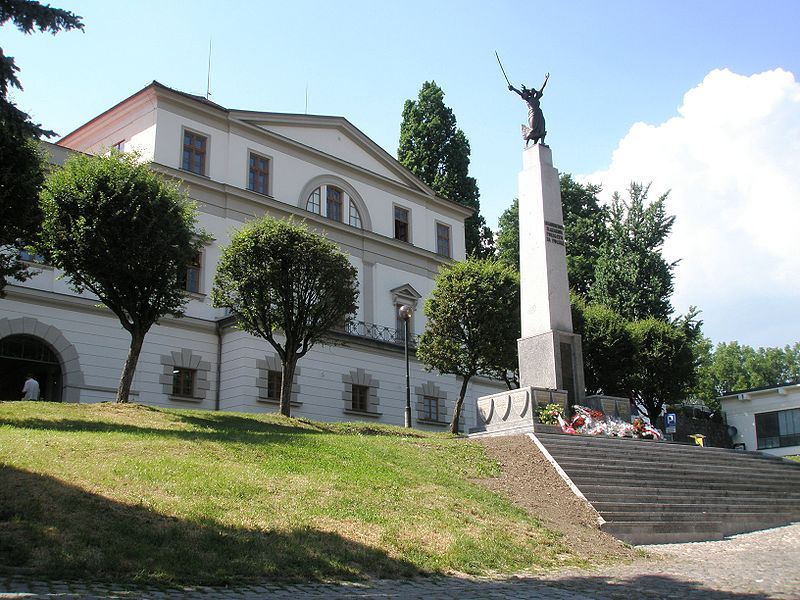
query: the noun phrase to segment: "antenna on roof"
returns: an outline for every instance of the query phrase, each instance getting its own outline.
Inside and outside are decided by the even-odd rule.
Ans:
[[[207,77],[207,84],[206,99],[208,100],[210,97],[210,79],[211,67],[212,45],[212,41],[210,37],[209,42],[208,62]]]
[[[308,84],[306,84],[305,97],[305,113],[307,116],[308,112]]]

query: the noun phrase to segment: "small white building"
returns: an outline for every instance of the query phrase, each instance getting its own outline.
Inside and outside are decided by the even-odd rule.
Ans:
[[[737,432],[733,439],[736,444],[744,443],[747,450],[757,450],[778,456],[800,455],[800,382],[786,384],[727,393],[720,398],[722,409],[726,416],[728,425],[736,428]]]
[[[266,342],[236,329],[222,310],[213,308],[208,297],[221,247],[245,221],[264,214],[301,219],[339,245],[359,272],[360,299],[355,325],[339,334],[341,346],[317,346],[298,363],[292,414],[318,420],[373,419],[384,423],[403,424],[405,401],[405,367],[398,308],[407,303],[415,309],[409,328],[418,335],[426,324],[421,308],[441,265],[465,258],[464,220],[472,211],[435,193],[344,118],[230,110],[209,101],[154,82],[49,146],[52,163],[61,164],[70,151],[97,153],[115,147],[125,151],[136,150],[160,172],[182,182],[200,209],[199,224],[214,237],[188,269],[185,285],[190,301],[183,319],[166,318],[147,335],[132,387],[132,399],[146,404],[237,411],[276,411],[280,380],[278,356]],[[26,372],[33,372],[41,382],[44,399],[71,402],[96,402],[113,400],[130,339],[115,317],[89,294],[76,295],[51,267],[40,265],[40,274],[23,283],[11,282],[0,305],[0,399],[19,399]],[[428,373],[412,358],[412,413],[415,426],[442,427],[449,422],[460,384],[455,377]],[[470,385],[464,408],[464,429],[475,425],[475,398],[502,390],[501,383],[476,377]]]

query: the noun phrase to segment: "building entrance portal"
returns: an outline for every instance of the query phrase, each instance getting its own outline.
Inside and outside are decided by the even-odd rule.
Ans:
[[[26,335],[14,335],[0,339],[0,401],[19,400],[22,396],[22,388],[29,372],[40,383],[40,400],[57,402],[61,402],[61,369],[57,354],[44,342],[38,338]]]

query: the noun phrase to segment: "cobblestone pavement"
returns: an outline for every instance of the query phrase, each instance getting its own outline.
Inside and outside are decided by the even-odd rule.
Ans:
[[[561,572],[556,576],[534,577],[523,576],[498,579],[482,579],[455,577],[437,577],[398,581],[379,580],[366,583],[330,584],[275,584],[222,588],[191,587],[179,588],[137,587],[99,583],[40,581],[13,576],[0,576],[0,599],[71,599],[75,598],[175,600],[188,598],[246,600],[260,598],[289,599],[318,598],[401,599],[490,599],[535,598],[559,600],[660,598],[681,599],[800,599],[800,523],[790,526],[739,536],[723,541],[641,547],[651,556],[629,565],[586,571],[573,570]]]

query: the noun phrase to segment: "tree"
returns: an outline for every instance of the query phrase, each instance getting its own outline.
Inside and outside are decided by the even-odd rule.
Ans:
[[[629,396],[638,406],[646,411],[651,423],[655,423],[666,404],[683,399],[695,383],[695,365],[693,348],[694,338],[699,332],[699,323],[692,321],[691,314],[674,322],[668,322],[651,317],[641,320],[629,322],[627,327],[635,348],[633,367],[625,382]]]
[[[602,245],[606,237],[606,209],[600,205],[597,196],[601,187],[590,184],[583,185],[575,181],[570,174],[565,174],[560,177],[560,188],[566,244],[568,277],[570,288],[585,296],[594,282],[595,265]],[[519,269],[519,201],[515,198],[511,206],[500,216],[496,243],[499,260]]]
[[[465,221],[466,247],[468,256],[489,257],[495,252],[492,234],[480,212],[479,193],[475,178],[468,176],[470,157],[470,146],[464,132],[456,127],[456,119],[451,109],[444,104],[444,91],[434,82],[424,82],[417,101],[406,100],[403,111],[397,159],[438,195],[474,209],[474,214]]]
[[[667,215],[664,207],[668,192],[654,202],[648,204],[647,197],[650,187],[633,182],[629,189],[629,200],[623,200],[618,193],[614,193],[609,211],[608,236],[602,245],[597,259],[595,281],[589,292],[590,298],[595,302],[609,306],[628,320],[641,320],[651,317],[666,320],[672,311],[670,300],[673,290],[673,270],[677,262],[667,263],[662,256],[663,243],[671,230],[675,217]]]
[[[297,362],[317,343],[333,342],[332,330],[349,321],[356,309],[358,295],[357,272],[345,255],[331,242],[308,230],[305,226],[265,216],[246,225],[232,237],[229,245],[222,249],[212,291],[213,306],[229,308],[241,329],[267,340],[282,360],[282,380],[279,412],[289,417],[292,384]]]
[[[83,29],[80,17],[68,11],[51,7],[34,0],[0,0],[0,27],[10,20],[23,33],[28,34],[36,30],[55,34],[62,30]],[[13,58],[4,54],[0,47],[0,122],[2,126],[3,135],[11,135],[17,138],[25,138],[45,136],[50,137],[54,133],[45,130],[31,121],[29,115],[19,109],[8,98],[9,88],[23,89],[16,74],[19,70]]]
[[[584,298],[573,291],[571,298],[574,331],[582,336],[582,345],[586,394],[605,394],[615,396],[627,396],[627,380],[634,369],[637,349],[630,332],[630,324],[623,317],[606,306],[587,303]]]
[[[503,212],[499,218],[498,223],[498,230],[496,238],[497,256],[499,261],[519,271],[520,265],[519,209],[519,198],[514,198],[510,207]]]
[[[570,174],[565,174],[560,177],[560,191],[563,210],[564,232],[566,244],[569,287],[585,297],[595,281],[595,267],[598,261],[600,250],[607,237],[606,222],[608,209],[600,205],[597,197],[602,187],[591,184],[581,184],[575,181]]]
[[[5,296],[4,290],[9,277],[22,282],[33,275],[27,264],[20,260],[20,244],[33,242],[41,220],[38,198],[39,190],[44,179],[41,154],[37,142],[32,138],[19,138],[10,135],[0,134],[0,298]]]
[[[4,289],[10,277],[21,282],[33,275],[28,265],[19,259],[20,244],[32,242],[40,224],[40,215],[38,199],[39,191],[43,178],[43,161],[35,138],[44,135],[54,135],[30,120],[29,115],[19,109],[8,98],[9,88],[23,89],[16,74],[20,71],[13,58],[4,54],[0,47],[0,298],[4,297]],[[54,34],[61,30],[83,28],[79,17],[69,12],[43,5],[38,2],[27,0],[0,0],[0,26],[11,20],[21,32],[30,33],[36,29],[43,32],[48,31]]]
[[[740,344],[736,341],[719,343],[712,351],[711,341],[706,339],[702,351],[698,353],[700,357],[697,385],[694,389],[694,395],[714,410],[719,410],[719,397],[732,391],[779,385],[795,381],[800,377],[800,341],[793,346],[756,348]]]
[[[114,152],[105,156],[74,155],[58,170],[49,175],[40,194],[43,217],[41,248],[53,266],[63,270],[74,290],[79,293],[88,290],[116,315],[124,329],[131,335],[131,343],[118,388],[116,402],[127,402],[139,356],[147,331],[165,315],[181,316],[186,300],[181,284],[185,269],[208,238],[196,225],[197,214],[195,206],[179,189],[178,185],[167,182],[134,154]]]
[[[458,433],[464,398],[470,379],[479,373],[497,373],[512,365],[516,350],[516,340],[519,336],[519,280],[515,270],[494,260],[472,258],[442,268],[437,278],[435,288],[423,307],[428,320],[417,347],[417,357],[430,369],[435,369],[444,374],[453,374],[463,379],[456,403],[450,427],[451,433]]]

